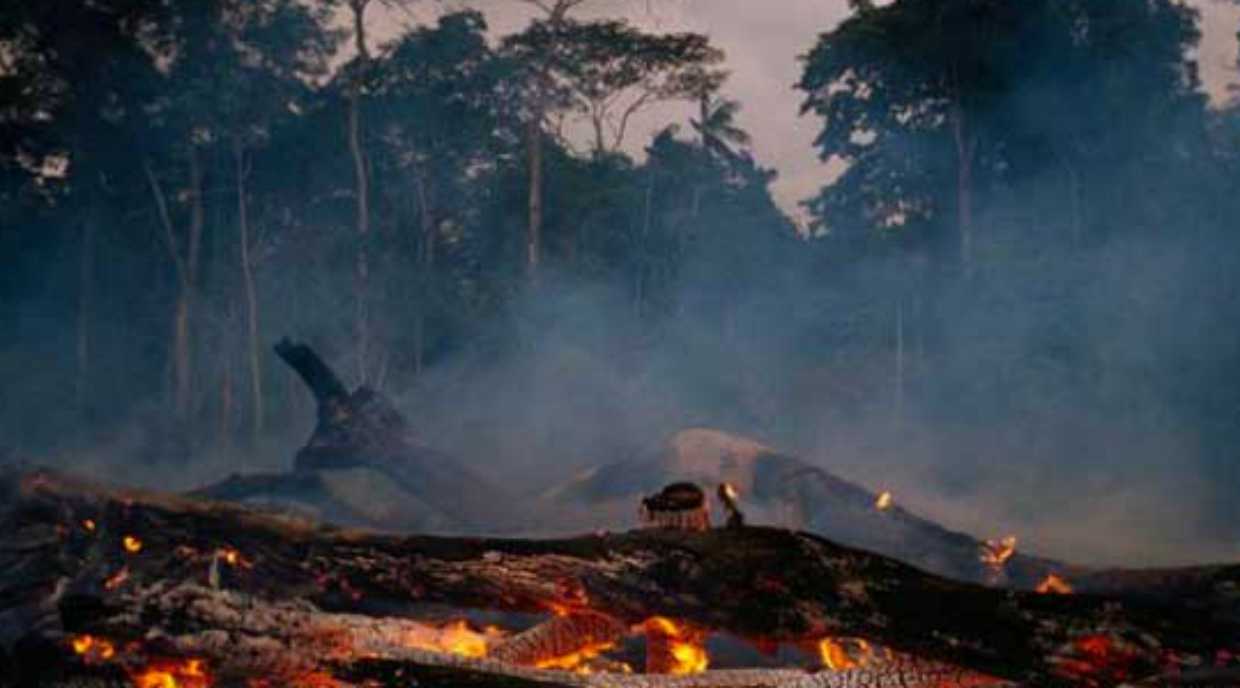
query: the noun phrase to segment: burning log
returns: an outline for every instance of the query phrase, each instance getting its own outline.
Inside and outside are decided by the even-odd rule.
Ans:
[[[697,531],[710,529],[710,518],[703,491],[697,485],[687,482],[677,482],[667,486],[657,494],[644,498],[641,503],[640,514],[643,523],[651,527]]]
[[[643,625],[655,616],[673,620],[676,625],[758,640],[796,642],[839,636],[860,637],[921,661],[1040,686],[1112,686],[1160,673],[1168,665],[1212,667],[1217,658],[1240,649],[1240,566],[1201,567],[1157,574],[1154,585],[1108,594],[1043,595],[954,582],[804,533],[752,527],[698,531],[656,529],[546,541],[392,536],[324,527],[231,505],[163,494],[101,488],[54,473],[40,472],[0,479],[0,496],[6,507],[0,525],[0,638],[6,645],[28,633],[106,636],[122,647],[131,640],[175,656],[221,642],[215,654],[239,663],[246,654],[231,644],[248,637],[274,643],[267,657],[279,657],[297,671],[301,659],[358,666],[358,656],[332,654],[341,635],[319,631],[339,627],[340,617],[319,615],[341,610],[396,609],[398,604],[423,603],[537,613],[559,608],[571,614],[603,614],[625,625]],[[156,593],[197,581],[203,590],[214,565],[223,594],[245,595],[247,611],[261,602],[288,613],[302,608],[305,617],[265,621],[251,612],[190,623],[186,615],[201,608],[185,599],[160,605]],[[361,616],[348,633],[352,647],[382,648],[378,659],[425,665],[426,650],[398,650],[387,629],[399,627],[400,618]],[[851,685],[864,674],[825,672],[818,686]],[[233,565],[220,553],[234,550],[248,566]],[[112,587],[104,584],[123,569],[125,580]],[[878,665],[871,677],[898,675]],[[383,630],[359,637],[367,622]],[[126,537],[142,542],[136,552],[125,546]],[[1111,579],[1146,580],[1140,575],[1115,575]],[[184,636],[197,639],[191,646],[175,645]]]
[[[533,666],[539,668],[557,668],[574,669],[584,661],[611,647],[618,641],[628,634],[628,626],[607,615],[595,613],[569,613],[552,619],[529,630],[502,641],[487,655],[493,659],[515,665]]]

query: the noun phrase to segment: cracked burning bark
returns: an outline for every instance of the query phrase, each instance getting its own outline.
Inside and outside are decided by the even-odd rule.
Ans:
[[[264,604],[306,604],[311,618],[323,610],[393,609],[400,603],[440,603],[461,607],[540,613],[600,614],[632,627],[659,616],[693,627],[757,640],[797,642],[831,636],[860,636],[904,654],[1034,685],[1111,685],[1157,673],[1176,663],[1207,666],[1240,644],[1237,602],[1240,567],[1205,567],[1160,574],[1149,587],[1111,595],[1050,595],[993,589],[934,577],[889,559],[840,546],[808,534],[765,528],[741,528],[691,532],[656,529],[547,541],[385,535],[337,529],[259,513],[241,507],[163,494],[102,488],[51,472],[6,477],[0,600],[7,641],[30,629],[116,636],[117,640],[140,640],[155,633],[180,636],[186,605],[147,608],[141,591],[215,579],[222,587]],[[128,629],[114,622],[125,617],[142,620]],[[284,628],[307,628],[290,621]],[[256,638],[270,632],[253,628]]]

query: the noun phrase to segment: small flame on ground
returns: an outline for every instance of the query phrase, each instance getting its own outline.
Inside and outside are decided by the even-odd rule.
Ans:
[[[652,628],[668,637],[671,654],[675,661],[668,673],[676,675],[696,674],[706,671],[709,666],[709,658],[701,642],[700,635],[690,630],[681,627],[667,617],[653,617],[646,622],[648,628]]]
[[[235,567],[239,567],[248,569],[253,567],[253,563],[243,557],[239,551],[231,547],[222,547],[216,550],[216,556],[230,566]]]
[[[129,578],[129,572],[128,567],[123,567],[116,572],[105,579],[104,584],[105,590],[111,591],[120,587]]]
[[[819,640],[818,649],[821,662],[828,668],[836,671],[853,669],[866,666],[873,658],[874,652],[871,646],[866,640],[858,638],[839,638],[830,637]]]
[[[601,654],[614,648],[614,643],[595,643],[587,646],[575,652],[568,655],[541,660],[535,663],[534,667],[540,669],[550,669],[568,671],[587,674],[592,672],[588,662]]]
[[[125,551],[131,554],[135,554],[141,551],[143,544],[139,538],[131,535],[125,535],[122,539],[122,544]]]
[[[979,558],[983,564],[995,569],[1001,568],[1016,551],[1017,540],[1016,536],[1010,535],[998,540],[987,540],[981,549]]]
[[[131,678],[136,688],[209,688],[212,682],[201,659],[190,659],[177,661],[157,662],[131,674]]]
[[[1072,586],[1064,579],[1052,572],[1047,575],[1035,588],[1036,592],[1046,594],[1071,594],[1073,590]]]
[[[428,626],[424,629],[419,629],[408,632],[404,638],[405,646],[416,649],[447,653],[470,658],[483,658],[487,656],[489,643],[502,635],[502,631],[494,627],[488,627],[481,633],[470,628],[465,620],[457,620],[441,627]]]
[[[82,525],[85,530],[89,532],[94,532],[97,526],[96,522],[92,519],[87,518],[82,521]]]
[[[89,661],[94,660],[109,660],[115,656],[115,647],[110,641],[87,634],[75,636],[71,639],[71,646],[75,654],[82,656]]]
[[[892,506],[893,502],[892,496],[890,492],[884,490],[877,498],[875,502],[875,507],[880,511],[884,511],[888,509]]]

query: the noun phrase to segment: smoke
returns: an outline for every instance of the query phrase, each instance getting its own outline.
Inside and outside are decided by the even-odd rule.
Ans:
[[[1022,549],[1077,562],[1146,565],[1233,558],[1236,554],[1234,441],[1239,439],[1230,387],[1240,346],[1234,322],[1236,238],[1220,233],[1186,238],[1169,225],[1164,233],[1116,233],[1085,243],[1072,242],[1063,226],[1037,218],[1061,218],[1061,180],[1051,174],[1025,182],[989,203],[980,217],[979,264],[1002,266],[970,281],[880,252],[842,259],[834,240],[784,241],[743,275],[708,249],[687,263],[668,300],[677,306],[654,326],[637,314],[631,284],[583,279],[550,271],[469,332],[470,344],[438,359],[417,378],[389,380],[387,388],[425,443],[456,456],[512,492],[530,498],[592,466],[650,456],[671,433],[688,426],[710,426],[751,437],[876,490],[891,490],[906,509],[983,538],[1016,533]],[[65,446],[58,436],[72,426],[73,299],[39,291],[40,279],[73,281],[73,255],[47,258],[57,269],[6,288],[11,333],[0,352],[6,386],[0,413],[8,441],[38,460],[128,483],[177,489],[200,485],[235,471],[283,471],[314,425],[314,407],[291,373],[264,349],[267,380],[279,416],[257,446],[195,447],[162,423],[161,388],[127,372],[163,364],[163,310],[149,303],[100,305],[113,321],[101,343],[99,384],[113,385],[119,402],[138,398],[128,420]],[[305,265],[294,259],[260,269],[265,333],[307,339],[348,378],[350,257],[333,256]],[[759,141],[788,138],[751,105],[745,122]],[[701,241],[734,249],[746,229],[722,226]],[[117,301],[134,290],[111,285]],[[749,76],[739,87],[770,80]]]

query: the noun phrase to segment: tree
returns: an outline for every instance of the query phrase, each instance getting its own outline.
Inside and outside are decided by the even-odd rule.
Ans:
[[[414,205],[412,245],[416,246],[411,266],[402,266],[399,272],[414,272],[413,368],[416,375],[422,371],[427,353],[428,320],[442,310],[450,286],[441,276],[439,262],[440,245],[449,229],[469,226],[468,216],[480,191],[477,182],[496,166],[496,159],[505,153],[498,137],[499,100],[504,69],[486,43],[486,23],[478,12],[462,12],[443,16],[436,26],[419,28],[399,38],[373,66],[367,87],[371,105],[366,115],[382,145],[377,162],[396,206]]]
[[[564,15],[581,1],[547,5],[548,19],[533,22],[525,31],[504,40],[504,52],[522,73],[528,122],[530,203],[527,264],[535,271],[542,252],[543,141],[544,127],[566,143],[565,124],[576,117],[585,120],[592,134],[591,150],[595,157],[616,153],[623,144],[631,117],[651,105],[670,100],[697,98],[705,80],[702,76],[724,59],[722,53],[711,46],[707,37],[693,33],[650,35],[617,20],[578,22]],[[711,75],[716,84],[723,77]]]

